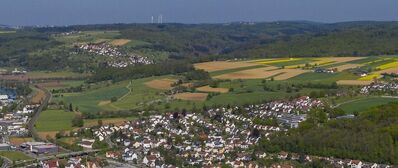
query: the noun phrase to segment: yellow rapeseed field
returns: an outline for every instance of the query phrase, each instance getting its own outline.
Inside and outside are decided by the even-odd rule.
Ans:
[[[381,65],[376,67],[377,69],[382,70],[391,68],[396,67],[398,66],[398,61],[395,61],[393,62]]]
[[[364,77],[359,78],[358,80],[365,81],[373,80],[373,79],[381,77],[381,75],[379,74],[370,74]]]

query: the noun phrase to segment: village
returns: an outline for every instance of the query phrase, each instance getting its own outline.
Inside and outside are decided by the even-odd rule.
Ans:
[[[122,52],[117,48],[105,43],[101,43],[99,44],[84,44],[79,46],[75,46],[81,51],[85,51],[93,54],[105,56],[109,58],[107,62],[108,66],[117,68],[121,68],[126,67],[130,65],[142,64],[146,65],[149,64],[153,64],[154,62],[146,57],[144,57],[134,53],[126,53]]]
[[[186,165],[204,167],[220,167],[225,164],[234,167],[250,167],[255,168],[260,166],[254,162],[253,157],[271,159],[294,160],[302,159],[307,162],[317,159],[327,160],[329,163],[339,167],[347,166],[352,167],[390,167],[387,165],[381,165],[374,163],[367,163],[356,160],[342,159],[327,157],[320,157],[283,152],[277,153],[256,152],[253,148],[257,145],[260,138],[266,138],[274,133],[287,131],[289,129],[297,127],[298,123],[306,120],[306,113],[312,109],[317,108],[323,108],[324,104],[321,101],[307,97],[303,97],[289,101],[275,101],[268,103],[256,105],[251,105],[243,108],[237,107],[227,107],[210,109],[200,114],[196,113],[182,112],[169,113],[164,115],[153,115],[146,119],[127,122],[121,125],[104,125],[98,128],[92,129],[95,139],[116,145],[118,147],[105,153],[107,158],[150,167],[173,167],[177,165]],[[261,118],[262,120],[273,119],[277,120],[279,124],[274,125],[272,124],[256,123],[255,118]],[[178,159],[169,157],[175,155]],[[277,167],[282,165],[274,165]]]

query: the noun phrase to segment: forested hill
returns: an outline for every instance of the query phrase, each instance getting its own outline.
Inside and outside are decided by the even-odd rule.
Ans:
[[[235,56],[248,55],[256,57],[268,57],[272,56],[287,57],[309,56],[313,57],[322,56],[360,56],[397,54],[398,52],[397,46],[398,42],[398,26],[397,22],[351,22],[349,23],[345,23],[329,24],[323,25],[324,30],[322,31],[308,33],[281,38],[271,42],[258,45],[246,50],[237,50],[231,54]]]
[[[82,31],[117,31],[118,35],[111,38],[134,40],[146,45],[132,45],[125,49],[132,52],[150,51],[151,53],[161,53],[170,59],[185,59],[199,61],[203,61],[211,59],[230,58],[288,57],[309,56],[337,56],[397,54],[398,34],[398,22],[349,22],[328,24],[322,23],[299,21],[284,22],[254,23],[208,24],[127,24],[95,25],[69,26],[68,27],[26,28],[16,30],[14,34],[6,33],[0,33],[0,66],[22,66],[31,69],[48,69],[53,70],[61,68],[81,69],[76,62],[83,64],[89,60],[89,67],[96,66],[91,64],[95,58],[86,58],[82,56],[77,57],[70,54],[74,51],[68,40],[57,40],[55,35],[63,32]],[[57,68],[48,65],[58,64]]]

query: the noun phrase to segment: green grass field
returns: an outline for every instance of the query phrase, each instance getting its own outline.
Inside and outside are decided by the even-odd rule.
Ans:
[[[153,77],[134,80],[132,82],[130,87],[132,91],[117,101],[103,106],[104,109],[109,110],[120,110],[133,109],[141,107],[145,106],[143,105],[151,104],[151,102],[158,100],[162,100],[166,97],[159,94],[164,92],[160,90],[147,87],[144,83],[155,79],[170,78],[172,78],[172,76],[163,76],[159,77]]]
[[[339,80],[351,80],[358,79],[359,77],[351,73],[347,72],[329,73],[321,73],[309,72],[297,76],[287,80],[288,81],[300,81],[311,82],[328,83],[335,82]]]
[[[64,93],[62,97],[57,97],[52,100],[56,102],[61,100],[67,103],[71,103],[75,106],[78,106],[80,111],[84,113],[91,113],[101,111],[108,111],[123,110],[139,108],[151,103],[157,100],[161,100],[165,99],[165,96],[160,94],[164,91],[147,87],[144,83],[155,79],[172,78],[172,76],[160,76],[158,77],[152,77],[134,80],[130,81],[123,81],[115,84],[94,86],[90,89],[86,91],[79,93]],[[112,97],[116,97],[119,99],[115,102],[110,102]],[[128,90],[131,89],[131,92]]]
[[[0,156],[6,157],[7,158],[13,161],[27,160],[31,159],[30,157],[26,155],[22,152],[16,151],[0,151]]]
[[[56,131],[67,130],[71,130],[73,129],[71,121],[74,118],[75,114],[74,112],[66,112],[63,110],[46,110],[41,113],[38,120],[36,124],[36,127],[37,131],[41,132],[48,131]]]
[[[100,110],[101,110],[101,108],[98,104],[102,101],[109,101],[113,97],[120,97],[127,93],[129,91],[126,87],[128,83],[128,81],[124,81],[97,89],[94,89],[86,91],[79,93],[68,93],[64,94],[63,98],[58,98],[54,100],[62,100],[67,103],[72,103],[74,107],[75,106],[78,106],[80,111],[83,112],[96,112]]]
[[[370,108],[378,106],[392,102],[398,102],[398,99],[396,98],[390,98],[376,97],[372,97],[370,98],[366,98],[360,99],[344,104],[338,107],[340,108],[348,113],[361,112],[362,112]]]
[[[76,87],[81,85],[85,83],[84,82],[83,80],[63,80],[65,81],[60,81],[60,83],[64,86],[46,86],[45,88],[49,90],[56,89],[60,89],[72,87]]]
[[[66,71],[51,72],[41,71],[31,71],[33,72],[28,72],[27,75],[28,76],[31,78],[73,78],[84,77],[88,75],[89,74],[83,74],[77,73]]]

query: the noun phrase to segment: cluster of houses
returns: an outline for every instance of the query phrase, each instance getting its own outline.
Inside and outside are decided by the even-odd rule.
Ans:
[[[145,57],[132,53],[127,54],[122,52],[117,48],[110,45],[106,43],[101,43],[99,44],[84,44],[77,47],[81,50],[94,54],[106,56],[110,58],[112,58],[107,61],[108,66],[119,68],[126,67],[130,65],[143,64],[153,64],[153,61],[148,59],[149,58]]]
[[[320,68],[317,68],[313,70],[315,71],[313,72],[320,73],[334,73],[338,71],[335,69]]]
[[[314,108],[321,108],[325,105],[320,100],[316,99],[312,99],[308,96],[304,96],[293,100],[282,101],[284,100],[278,101],[274,101],[267,103],[254,105],[250,105],[244,109],[247,111],[247,115],[253,118],[258,117],[256,118],[265,119],[274,118],[278,120],[280,124],[287,126],[291,128],[296,128],[300,122],[306,120],[306,113],[310,110]]]
[[[70,168],[98,168],[102,167],[100,161],[94,160],[87,160],[86,162],[86,159],[79,157],[71,157],[65,162],[67,163],[61,163],[64,161],[56,159],[44,161],[40,161],[39,163],[40,167],[45,168],[57,168],[61,167]],[[61,166],[62,165],[64,166]]]
[[[369,85],[362,87],[360,91],[361,94],[369,94],[373,92],[390,92],[394,93],[398,91],[398,83],[393,82],[387,83],[374,82]]]
[[[93,129],[94,135],[99,141],[104,141],[111,140],[124,150],[112,151],[107,152],[106,157],[113,159],[121,159],[128,162],[130,161],[150,167],[154,167],[158,166],[167,167],[172,165],[165,165],[164,159],[170,155],[183,159],[185,165],[200,166],[204,166],[217,165],[223,163],[227,163],[234,167],[249,166],[254,167],[258,166],[253,161],[253,156],[249,149],[257,143],[261,137],[267,137],[276,132],[282,131],[286,131],[288,127],[295,127],[287,124],[298,123],[305,120],[305,112],[313,108],[324,106],[321,101],[311,99],[307,96],[289,101],[275,101],[268,103],[243,107],[225,107],[210,109],[201,114],[184,112],[178,113],[169,113],[162,115],[153,115],[145,119],[134,121],[130,121],[118,126],[110,125],[106,125]],[[285,122],[278,125],[270,125],[255,123],[254,118],[271,118],[275,119],[279,118]],[[287,126],[283,126],[286,122]]]
[[[6,136],[25,136],[29,133],[27,128],[26,127],[31,115],[38,106],[39,105],[26,105],[21,109],[23,110],[19,110],[8,112],[8,111],[4,113],[3,114],[0,118],[0,127],[1,133],[0,133],[3,137]]]
[[[302,162],[311,162],[315,160],[321,160],[325,161],[334,167],[339,167],[344,168],[342,167],[357,168],[392,168],[392,166],[390,165],[373,163],[367,162],[363,162],[359,160],[346,159],[342,159],[330,157],[323,157],[317,156],[305,155],[294,153],[282,152],[280,152],[275,154],[259,153],[255,155],[259,158],[275,159],[286,160],[290,160]],[[279,166],[274,166],[277,167]],[[291,167],[293,166],[288,166]]]

